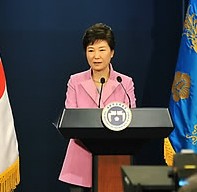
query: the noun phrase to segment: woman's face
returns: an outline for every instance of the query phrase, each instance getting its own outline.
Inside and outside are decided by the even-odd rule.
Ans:
[[[108,69],[111,59],[112,58],[114,54],[114,50],[111,50],[107,42],[108,41],[102,40],[97,40],[99,41],[95,41],[93,45],[91,45],[87,46],[86,53],[87,60],[90,66],[93,71],[99,71],[97,72],[106,71],[104,70]]]

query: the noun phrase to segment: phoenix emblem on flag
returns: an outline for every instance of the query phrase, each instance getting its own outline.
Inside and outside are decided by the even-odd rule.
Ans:
[[[184,24],[184,31],[183,35],[186,35],[190,43],[191,43],[190,48],[194,49],[194,50],[197,54],[197,16],[194,12],[191,16],[189,13],[189,10],[191,6],[189,6],[187,11],[186,18]]]
[[[185,73],[181,73],[180,71],[177,71],[175,75],[175,76],[172,87],[172,95],[175,102],[177,102],[181,99],[185,99],[189,97],[190,89],[191,84],[190,81],[190,77],[189,75]]]

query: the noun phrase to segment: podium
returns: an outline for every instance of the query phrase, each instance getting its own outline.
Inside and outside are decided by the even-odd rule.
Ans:
[[[136,108],[131,110],[132,114],[132,118],[131,123],[127,128],[121,131],[113,131],[105,127],[102,121],[101,117],[102,113],[102,109],[64,109],[57,125],[58,129],[63,136],[67,139],[73,138],[80,139],[88,149],[88,150],[92,152],[94,156],[99,155],[135,155],[140,149],[142,145],[146,144],[149,140],[163,138],[167,137],[173,129],[173,125],[169,111],[167,108]],[[94,182],[93,191],[95,192],[96,178],[96,165],[94,165]]]

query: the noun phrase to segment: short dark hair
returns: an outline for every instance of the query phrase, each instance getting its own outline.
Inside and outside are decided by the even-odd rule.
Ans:
[[[100,40],[106,40],[111,50],[114,50],[115,46],[115,40],[113,32],[111,28],[105,24],[101,23],[97,23],[93,25],[86,30],[83,37],[83,47],[86,52],[86,49],[89,44],[90,45],[94,44],[95,41]]]

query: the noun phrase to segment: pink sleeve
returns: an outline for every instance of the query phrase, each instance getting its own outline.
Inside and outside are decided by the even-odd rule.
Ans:
[[[65,101],[65,108],[77,108],[77,101],[76,97],[77,99],[76,93],[74,81],[73,82],[72,76],[71,76],[67,84],[66,100]]]
[[[136,108],[136,100],[135,94],[134,90],[135,92],[134,83],[132,79],[133,78],[129,78],[128,84],[127,87],[127,92],[130,98],[131,102],[131,108]]]

